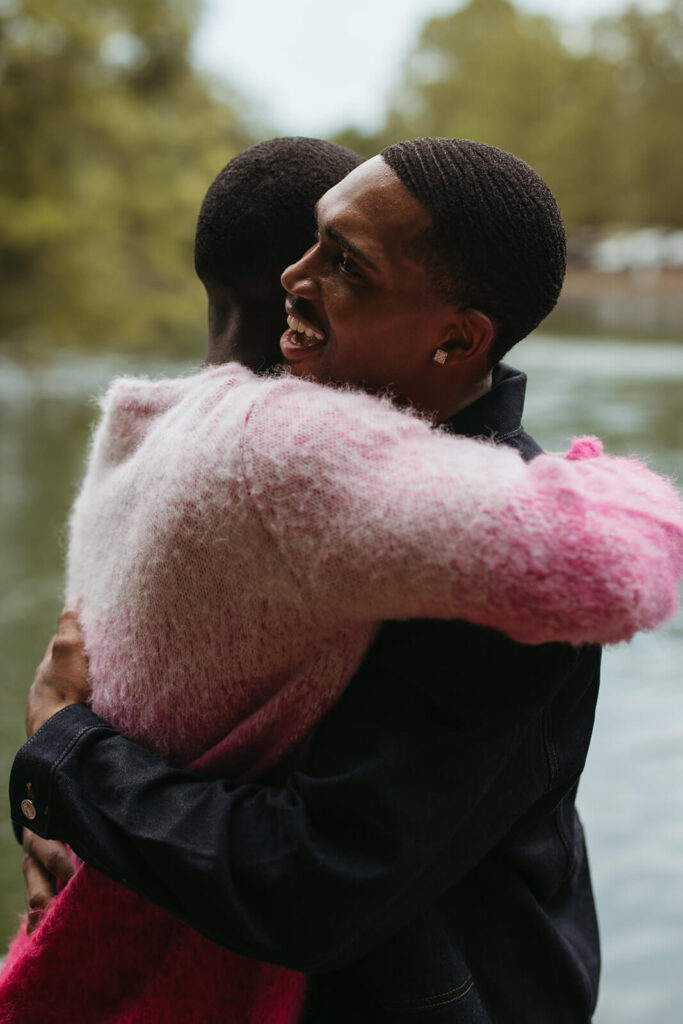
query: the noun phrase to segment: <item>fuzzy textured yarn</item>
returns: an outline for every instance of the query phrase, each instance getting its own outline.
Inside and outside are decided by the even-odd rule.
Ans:
[[[234,363],[175,381],[118,380],[106,395],[83,486],[72,513],[67,592],[83,600],[82,623],[90,664],[93,709],[128,735],[178,764],[237,780],[259,777],[305,738],[349,682],[383,618],[456,617],[502,629],[520,642],[615,642],[655,626],[674,611],[683,562],[683,512],[672,485],[634,460],[601,455],[597,441],[575,443],[569,459],[542,455],[526,465],[512,449],[444,434],[383,400],[283,376],[263,379]],[[180,921],[85,865],[81,865],[31,936],[17,935],[0,978],[0,1024],[294,1024],[299,1014],[306,978],[295,971],[243,958],[213,944]]]

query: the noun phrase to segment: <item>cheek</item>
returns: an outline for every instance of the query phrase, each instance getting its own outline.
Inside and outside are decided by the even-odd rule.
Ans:
[[[360,365],[370,372],[372,366],[381,369],[404,366],[416,360],[425,329],[424,314],[419,310],[424,298],[412,295],[412,305],[402,293],[379,297],[370,290],[354,289],[336,278],[325,281],[323,298],[330,330],[330,338],[324,361],[353,370]]]
[[[324,305],[330,331],[330,341],[347,350],[354,349],[363,344],[364,340],[374,335],[381,326],[382,318],[378,316],[377,304],[372,302],[361,291],[355,292],[336,281],[323,295]]]

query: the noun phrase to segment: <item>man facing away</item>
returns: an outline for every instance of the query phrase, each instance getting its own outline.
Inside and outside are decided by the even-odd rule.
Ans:
[[[599,651],[595,646],[521,645],[490,629],[459,622],[414,621],[386,623],[354,681],[311,738],[304,770],[276,785],[232,787],[186,775],[124,738],[72,699],[81,699],[77,648],[65,645],[76,670],[59,665],[61,697],[42,680],[28,713],[46,724],[16,759],[12,780],[13,820],[27,824],[20,808],[27,778],[43,778],[51,791],[50,811],[29,825],[91,854],[103,870],[183,918],[212,939],[249,956],[289,965],[314,975],[305,1019],[311,1023],[401,1021],[585,1024],[595,1007],[599,965],[598,939],[586,854],[573,800],[590,738],[599,674]],[[448,140],[422,140],[393,147],[325,197],[318,210],[319,240],[283,277],[291,320],[281,346],[292,366],[318,379],[387,387],[422,408],[438,409],[446,430],[512,445],[526,460],[541,451],[521,426],[525,377],[498,362],[506,347],[537,325],[557,299],[564,266],[563,235],[553,205],[548,206],[549,235],[539,238],[528,196],[538,185],[522,163],[487,147]],[[232,357],[250,339],[248,303],[204,275],[209,291],[212,360]],[[442,321],[423,291],[428,283],[440,294],[459,295],[451,316]],[[411,281],[401,260],[407,250],[424,252],[425,280]],[[257,196],[264,209],[277,209],[278,193],[299,183],[270,181],[271,193]],[[209,249],[206,206],[197,231],[198,266]],[[220,189],[214,189],[208,212],[220,217]],[[446,220],[458,244],[450,254],[442,225]]]

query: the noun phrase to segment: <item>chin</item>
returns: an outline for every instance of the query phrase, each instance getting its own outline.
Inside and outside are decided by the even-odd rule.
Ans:
[[[291,374],[297,377],[314,381],[321,383],[327,383],[327,376],[319,359],[303,359],[305,360],[287,361],[287,365]]]

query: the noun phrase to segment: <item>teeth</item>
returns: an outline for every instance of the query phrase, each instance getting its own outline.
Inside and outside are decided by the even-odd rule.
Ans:
[[[288,326],[295,332],[320,341],[324,341],[324,335],[312,328],[308,327],[292,315],[288,315],[287,320]]]

